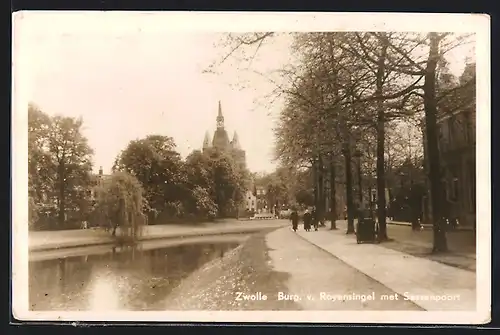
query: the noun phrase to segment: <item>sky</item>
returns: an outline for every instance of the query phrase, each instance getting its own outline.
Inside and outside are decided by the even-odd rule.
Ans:
[[[212,136],[215,129],[218,101],[221,101],[226,129],[231,139],[236,130],[247,158],[247,165],[252,172],[272,171],[276,165],[272,162],[274,138],[273,134],[274,120],[282,106],[280,101],[272,102],[263,98],[272,90],[272,83],[240,69],[243,65],[233,61],[222,66],[218,74],[208,74],[203,71],[214,61],[221,60],[226,51],[220,46],[221,34],[205,29],[194,29],[184,20],[171,25],[142,19],[135,21],[129,16],[82,14],[63,14],[30,21],[19,29],[17,42],[23,51],[26,77],[30,81],[29,100],[50,115],[63,115],[83,118],[85,135],[94,151],[94,171],[101,167],[108,173],[117,154],[132,140],[152,134],[159,134],[173,137],[182,156],[187,156],[192,150],[201,149],[206,130]],[[262,47],[251,66],[253,70],[263,72],[278,68],[289,60],[290,38],[282,37]],[[466,57],[465,53],[455,52],[449,56],[451,71],[460,75]]]

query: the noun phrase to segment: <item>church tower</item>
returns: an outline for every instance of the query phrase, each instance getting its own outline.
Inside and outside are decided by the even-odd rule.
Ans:
[[[237,133],[235,130],[233,137],[233,139],[231,142],[231,147],[233,159],[234,159],[241,169],[245,169],[246,167],[246,155],[244,150],[242,150]]]
[[[205,134],[205,137],[203,143],[203,151],[204,151],[210,148],[210,136],[208,130]]]
[[[216,118],[217,129],[216,130],[213,137],[212,146],[217,149],[224,151],[226,151],[230,146],[229,138],[227,133],[224,127],[224,117],[222,113],[221,103],[219,100],[218,109],[218,114]]]
[[[233,149],[241,150],[241,145],[240,145],[238,136],[236,131],[235,130],[233,137],[233,141],[232,139],[231,143]]]
[[[224,129],[224,117],[222,113],[221,105],[221,101],[219,99],[218,106],[218,114],[216,119],[217,125],[217,129]]]
[[[215,130],[211,143],[210,140],[209,132],[207,131],[204,138],[202,152],[208,153],[214,150],[219,150],[229,154],[234,160],[236,164],[242,168],[246,168],[246,152],[242,149],[237,132],[235,131],[231,142],[230,140],[224,124],[224,117],[222,112],[221,101],[218,101],[218,109],[216,119],[216,132]]]

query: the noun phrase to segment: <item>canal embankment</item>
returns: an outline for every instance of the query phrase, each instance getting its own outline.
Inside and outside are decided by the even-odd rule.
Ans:
[[[135,249],[142,252],[146,252],[152,250],[183,246],[197,246],[203,244],[242,243],[248,239],[252,234],[239,233],[235,234],[228,234],[224,234],[201,236],[195,236],[179,238],[159,239],[147,240],[141,241],[134,245]],[[87,257],[95,255],[102,255],[114,252],[119,252],[128,250],[127,246],[122,247],[104,244],[102,245],[97,245],[56,249],[41,250],[29,253],[29,262],[36,262],[56,259],[78,257]]]
[[[142,235],[138,240],[145,241],[175,239],[202,236],[208,236],[230,234],[247,234],[259,232],[268,229],[278,228],[289,224],[286,220],[241,221],[238,220],[227,221],[214,223],[205,223],[194,225],[165,225],[145,226]],[[109,232],[106,232],[100,229],[84,229],[80,230],[46,231],[29,232],[29,249],[30,253],[45,251],[98,246],[111,245],[116,244],[116,239],[111,236]]]
[[[289,300],[277,300],[276,295],[278,291],[287,292],[286,284],[289,274],[275,271],[269,256],[270,251],[266,243],[265,236],[276,228],[270,228],[252,235],[236,248],[226,253],[222,258],[214,260],[204,265],[189,276],[169,294],[160,308],[166,310],[226,310],[230,311],[241,310],[300,310],[301,308],[296,302]]]
[[[269,256],[270,251],[266,245],[265,236],[279,227],[269,227],[255,233],[224,234],[141,241],[132,248],[103,246],[80,247],[33,252],[30,256],[30,300],[30,305],[37,310],[61,310],[84,311],[111,310],[266,310],[296,310],[301,308],[291,301],[279,301],[275,296],[278,291],[285,291],[285,282],[288,278],[288,274],[274,271]]]

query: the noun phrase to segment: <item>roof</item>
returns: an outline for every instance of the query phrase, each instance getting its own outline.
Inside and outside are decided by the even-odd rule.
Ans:
[[[221,149],[226,149],[229,145],[230,143],[229,138],[227,132],[224,128],[219,128],[215,131],[212,142],[213,147]]]

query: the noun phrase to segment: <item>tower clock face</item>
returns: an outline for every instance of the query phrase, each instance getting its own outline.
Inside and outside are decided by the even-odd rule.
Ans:
[[[217,127],[222,128],[224,123],[223,121],[224,120],[220,118],[220,119],[217,120]]]

